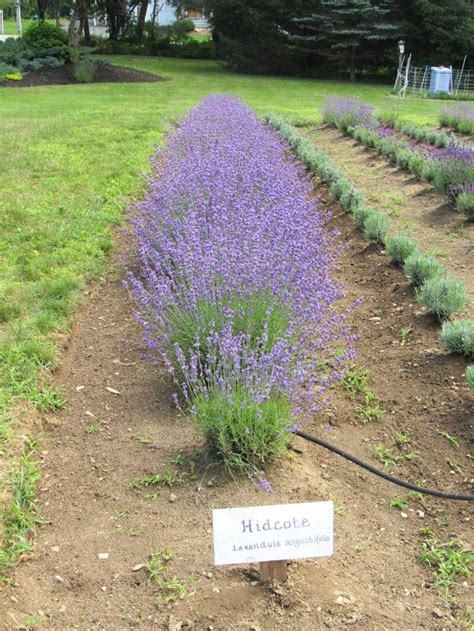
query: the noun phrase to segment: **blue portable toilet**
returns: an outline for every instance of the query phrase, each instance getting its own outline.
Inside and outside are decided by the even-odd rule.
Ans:
[[[440,67],[431,67],[431,72],[429,90],[429,95],[440,93],[450,93],[451,89],[452,81],[452,68]]]

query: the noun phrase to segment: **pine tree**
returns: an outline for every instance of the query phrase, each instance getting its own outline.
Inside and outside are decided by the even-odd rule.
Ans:
[[[372,1],[368,0],[321,0],[318,11],[293,19],[299,31],[289,36],[296,43],[304,45],[309,49],[316,47],[319,53],[333,63],[339,66],[344,66],[348,69],[350,80],[355,82],[356,72],[356,61],[357,55],[361,48],[377,42],[395,41],[400,34],[399,26],[391,19],[393,7],[393,3],[389,0]]]

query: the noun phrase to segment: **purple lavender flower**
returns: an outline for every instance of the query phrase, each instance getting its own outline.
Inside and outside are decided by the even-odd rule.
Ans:
[[[339,254],[312,193],[312,185],[302,166],[288,155],[287,145],[240,102],[228,96],[210,96],[193,109],[152,159],[153,168],[144,200],[137,205],[133,220],[140,273],[129,275],[129,284],[136,302],[136,316],[142,325],[151,357],[165,364],[173,376],[188,407],[193,410],[197,421],[212,412],[215,426],[202,430],[222,454],[241,449],[245,461],[264,461],[266,455],[278,452],[263,443],[280,440],[284,444],[289,422],[285,401],[289,402],[295,423],[318,410],[330,381],[317,368],[333,356],[334,381],[340,368],[335,347],[347,347],[350,337],[336,303],[345,295],[341,286],[332,276]],[[222,438],[218,431],[227,423],[226,445],[217,444]],[[263,424],[273,422],[273,435]]]
[[[323,121],[335,126],[345,132],[348,127],[356,127],[361,126],[367,128],[376,128],[378,124],[374,116],[374,107],[355,98],[346,98],[326,97],[321,107]]]

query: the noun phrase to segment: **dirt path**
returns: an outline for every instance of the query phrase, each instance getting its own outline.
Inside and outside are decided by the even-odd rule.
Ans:
[[[334,161],[342,166],[356,186],[365,191],[369,204],[387,212],[390,216],[395,232],[399,227],[403,232],[412,234],[419,242],[424,251],[432,251],[442,260],[443,265],[464,281],[472,299],[471,304],[461,316],[474,318],[474,224],[464,223],[462,214],[456,213],[445,197],[434,192],[431,186],[420,181],[406,171],[391,165],[374,150],[367,148],[333,129],[326,126],[317,126],[306,130],[306,135],[322,150],[326,152]]]
[[[445,601],[433,585],[432,572],[418,561],[422,526],[431,527],[440,541],[455,536],[467,542],[472,531],[472,512],[467,504],[410,498],[404,514],[388,505],[390,497],[407,498],[408,494],[297,438],[291,451],[271,468],[268,476],[276,491],[271,495],[259,492],[245,479],[231,480],[209,464],[197,466],[189,480],[162,490],[129,490],[128,485],[138,476],[190,471],[188,456],[201,447],[201,440],[170,403],[170,386],[161,371],[142,360],[141,332],[131,316],[131,305],[115,271],[91,290],[78,314],[56,381],[68,397],[68,409],[46,420],[41,456],[43,476],[39,486],[39,507],[46,524],[38,528],[35,554],[18,564],[12,585],[4,586],[0,599],[1,628],[11,630],[35,625],[49,631],[70,629],[119,630],[123,629],[266,630],[310,631],[323,628],[370,630],[458,629],[474,596],[466,582],[453,589],[451,600]],[[363,424],[354,410],[361,402],[339,387],[329,408],[307,429],[376,464],[373,449],[377,444],[392,445],[396,432],[408,434],[410,450],[419,452],[419,458],[387,469],[413,481],[425,478],[427,485],[469,493],[474,399],[464,384],[465,360],[445,355],[436,342],[438,328],[415,300],[402,274],[354,231],[350,218],[337,207],[335,224],[349,246],[339,272],[352,297],[361,296],[365,303],[351,315],[352,326],[359,334],[357,367],[371,367],[369,383],[386,413],[380,421]],[[211,509],[216,507],[310,501],[332,498],[336,504],[336,544],[334,558],[291,563],[289,584],[275,589],[259,585],[252,567],[213,567]],[[169,578],[176,577],[188,593],[174,604],[160,603],[143,567],[152,549],[169,547],[175,555],[169,563]],[[439,431],[458,437],[459,448],[452,446]],[[400,330],[403,326],[412,329],[403,345]]]

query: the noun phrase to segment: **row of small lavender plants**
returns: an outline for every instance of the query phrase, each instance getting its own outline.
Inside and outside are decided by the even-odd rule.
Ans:
[[[474,108],[468,103],[458,103],[460,104],[451,105],[442,109],[439,118],[440,125],[446,127],[450,127],[461,133],[472,135],[474,135]]]
[[[409,139],[401,137],[392,124],[388,124],[382,119],[376,117],[374,107],[357,99],[335,98],[327,98],[323,104],[321,111],[324,121],[365,145],[374,148],[382,155],[395,164],[412,172],[418,177],[432,182],[435,189],[448,195],[459,212],[463,212],[469,221],[474,220],[474,149],[452,139],[444,147],[436,147],[428,143],[413,143]]]
[[[451,322],[447,319],[465,308],[470,300],[462,282],[454,277],[432,256],[421,251],[417,242],[409,236],[401,234],[389,235],[390,223],[386,214],[366,206],[365,195],[355,187],[342,170],[332,162],[326,154],[316,149],[310,141],[301,137],[293,127],[280,117],[272,115],[267,117],[267,121],[278,131],[309,170],[317,174],[321,181],[329,185],[334,196],[348,212],[352,212],[356,222],[367,238],[384,243],[387,253],[396,264],[402,267],[413,285],[418,300],[426,306],[442,323],[440,341],[444,348],[450,352],[462,354],[469,359],[474,359],[474,320],[459,320]],[[474,367],[469,367],[466,374],[469,385],[473,381]]]
[[[211,447],[229,468],[255,474],[265,462],[284,451],[294,429],[321,408],[329,385],[341,375],[345,361],[352,356],[350,336],[336,303],[344,296],[343,287],[332,277],[339,253],[321,212],[311,195],[312,187],[306,172],[297,161],[287,156],[287,144],[238,100],[225,96],[209,96],[191,111],[152,159],[153,168],[144,200],[138,204],[133,220],[138,254],[138,272],[129,274],[129,282],[136,304],[136,314],[143,327],[150,359],[165,364],[177,387],[175,402],[189,414]]]

